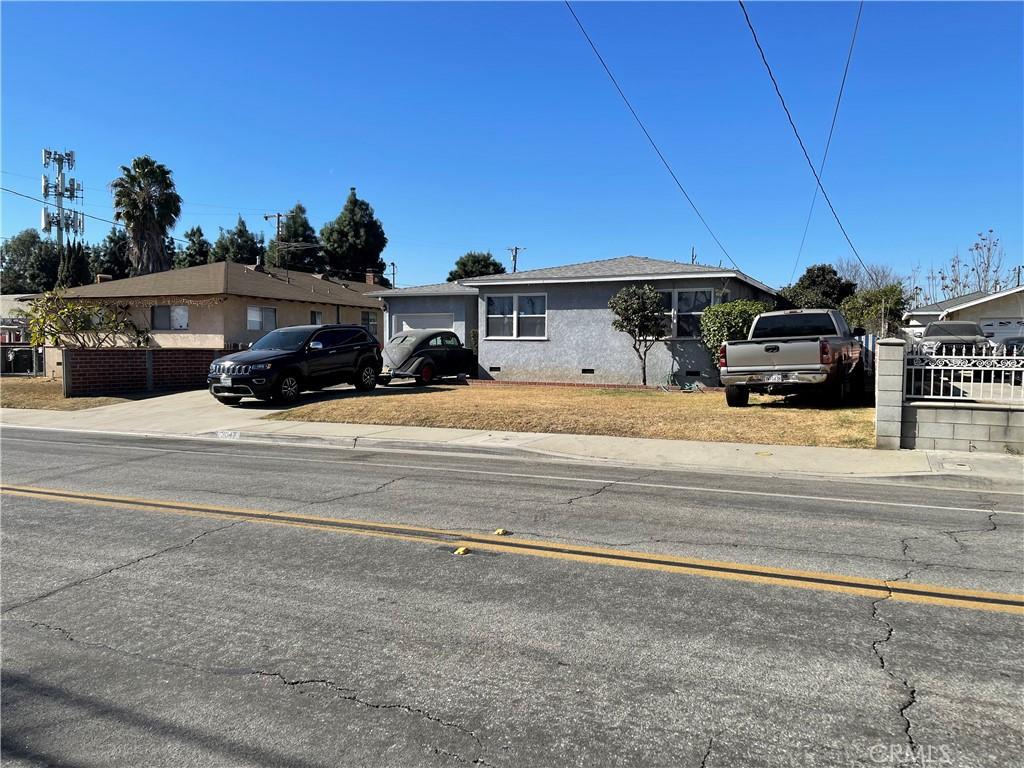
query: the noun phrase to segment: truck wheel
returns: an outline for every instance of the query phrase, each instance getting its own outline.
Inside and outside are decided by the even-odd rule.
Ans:
[[[725,389],[726,400],[728,407],[746,407],[749,403],[749,389],[733,385],[728,385]]]

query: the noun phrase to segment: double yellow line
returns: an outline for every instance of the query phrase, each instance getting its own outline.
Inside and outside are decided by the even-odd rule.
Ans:
[[[223,517],[254,522],[310,528],[451,547],[566,560],[608,566],[622,567],[850,594],[876,599],[885,598],[902,601],[1024,615],[1024,595],[960,589],[944,586],[846,576],[823,572],[805,571],[748,564],[659,555],[626,550],[568,545],[550,541],[524,540],[512,537],[479,535],[454,530],[211,505],[90,493],[16,485],[1,485],[0,493],[67,503],[210,517]]]

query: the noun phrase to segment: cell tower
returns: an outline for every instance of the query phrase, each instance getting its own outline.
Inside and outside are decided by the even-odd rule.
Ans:
[[[52,183],[47,174],[42,174],[42,193],[45,200],[49,200],[53,194],[57,211],[54,213],[44,206],[41,214],[41,230],[47,234],[51,233],[52,227],[56,226],[58,250],[62,250],[64,230],[69,230],[77,235],[85,232],[85,218],[82,212],[64,209],[64,201],[72,202],[83,199],[83,186],[73,178],[65,179],[65,169],[72,171],[75,165],[75,151],[60,152],[49,149],[42,149],[43,168],[49,168],[52,164],[56,169],[56,175]]]

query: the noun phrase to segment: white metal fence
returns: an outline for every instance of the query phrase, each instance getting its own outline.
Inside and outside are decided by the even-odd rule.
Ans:
[[[908,345],[906,356],[905,399],[957,400],[1024,405],[1024,346],[986,346],[970,344],[943,344],[933,347],[918,343]]]

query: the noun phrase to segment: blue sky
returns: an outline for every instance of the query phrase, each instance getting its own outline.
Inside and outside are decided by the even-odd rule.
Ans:
[[[111,218],[108,183],[133,156],[146,153],[171,167],[186,205],[175,235],[198,223],[212,239],[241,213],[253,228],[272,232],[261,216],[303,201],[316,228],[337,214],[351,185],[374,206],[391,241],[383,258],[397,263],[399,285],[440,281],[465,250],[490,250],[507,262],[506,246],[524,245],[520,269],[632,254],[686,260],[694,245],[701,263],[728,263],[674,186],[561,3],[47,4],[5,2],[2,6],[2,185],[38,196],[41,146],[74,148],[80,157],[76,175],[87,187],[85,212]],[[891,264],[901,270],[944,263],[957,247],[964,255],[978,229],[992,227],[1002,236],[1009,261],[1019,264],[1024,240],[1023,6],[1019,3],[871,3],[866,4],[839,120],[823,181],[864,260]],[[814,185],[735,2],[716,3],[576,3],[577,12],[693,199],[740,268],[773,286],[789,282]],[[813,159],[821,157],[857,8],[855,3],[752,3],[748,9]],[[819,199],[800,266],[851,255],[835,222]],[[2,235],[38,225],[39,205],[2,194]],[[91,220],[86,239],[100,240],[109,227]]]

